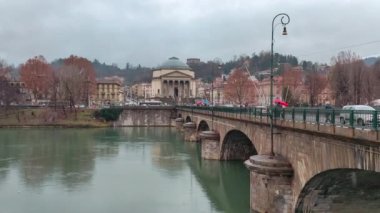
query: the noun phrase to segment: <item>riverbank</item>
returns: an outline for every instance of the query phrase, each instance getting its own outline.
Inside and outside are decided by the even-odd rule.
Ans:
[[[62,109],[46,108],[13,108],[15,109],[2,110],[0,113],[0,128],[11,128],[44,127],[52,127],[75,128],[86,128],[107,127],[112,126],[113,122],[107,122],[100,120],[94,118],[93,113],[97,110],[91,109],[78,109],[76,117],[74,111],[68,110],[63,111]]]

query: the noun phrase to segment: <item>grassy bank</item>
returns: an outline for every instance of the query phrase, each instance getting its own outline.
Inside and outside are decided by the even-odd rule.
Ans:
[[[1,108],[0,115],[0,127],[24,127],[41,126],[64,127],[107,127],[112,125],[112,122],[107,122],[100,120],[95,119],[93,115],[95,110],[91,109],[78,109],[76,117],[74,111],[68,110],[63,111],[62,109],[56,110],[52,108],[14,108],[6,110]]]

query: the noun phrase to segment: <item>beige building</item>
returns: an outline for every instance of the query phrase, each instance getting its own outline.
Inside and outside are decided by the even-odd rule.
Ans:
[[[182,62],[176,57],[172,57],[166,61],[159,67],[153,71],[152,86],[152,97],[161,98],[171,98],[178,102],[182,102],[183,98],[192,98],[196,96],[196,86],[194,77],[194,73],[189,66]]]
[[[122,81],[120,78],[116,77],[107,77],[109,78],[99,79],[97,81],[97,91],[96,102],[99,104],[119,104],[123,102],[124,98],[124,92],[123,88]]]
[[[271,88],[270,82],[270,78],[266,78],[261,81],[257,82],[256,89],[255,98],[257,105],[267,106],[270,105],[270,86]],[[282,90],[283,86],[282,77],[278,76],[275,76],[273,80],[273,100],[277,98],[281,99],[282,95]]]
[[[145,99],[150,99],[152,96],[152,88],[151,83],[139,83],[131,86],[131,90],[133,98],[136,99],[140,99],[138,100]]]

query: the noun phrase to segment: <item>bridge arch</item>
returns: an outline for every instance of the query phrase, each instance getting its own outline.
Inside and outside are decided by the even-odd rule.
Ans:
[[[185,122],[191,122],[192,121],[190,116],[187,116],[185,120]]]
[[[299,213],[304,212],[313,212],[317,210],[323,212],[333,212],[339,209],[340,212],[375,212],[379,210],[380,206],[380,173],[376,172],[357,169],[333,169],[317,174],[306,183],[299,196],[296,205],[295,212]]]
[[[238,130],[234,129],[234,130],[229,131],[225,136],[222,143],[221,152],[221,159],[224,160],[245,160],[249,158],[250,156],[255,155],[258,153],[252,142],[245,133],[242,132]]]
[[[208,124],[205,120],[201,120],[198,126],[197,131],[198,132],[205,131],[209,131],[210,129]]]

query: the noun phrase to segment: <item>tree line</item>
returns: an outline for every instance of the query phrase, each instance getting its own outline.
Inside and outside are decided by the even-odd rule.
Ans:
[[[72,55],[71,56],[62,60],[62,64],[58,66],[53,66],[47,62],[43,56],[37,56],[29,59],[19,67],[20,81],[25,84],[25,88],[31,93],[32,97],[27,93],[22,92],[23,87],[20,85],[13,85],[9,72],[11,71],[10,67],[2,63],[0,71],[2,81],[1,85],[7,85],[0,88],[1,100],[2,105],[7,106],[13,102],[22,102],[34,100],[46,100],[56,107],[62,107],[65,114],[65,106],[69,106],[76,113],[76,106],[79,104],[88,104],[90,96],[96,93],[96,74],[91,62],[85,58]]]
[[[309,61],[303,61],[299,63],[293,56],[283,56],[277,55],[278,58],[286,62],[275,65],[274,80],[282,90],[281,93],[281,99],[287,102],[292,106],[316,106],[322,104],[320,95],[325,91],[328,100],[333,100],[336,106],[341,106],[351,104],[368,104],[372,101],[380,98],[380,58],[374,61],[374,64],[369,64],[356,54],[349,51],[344,51],[332,58],[332,65],[320,64]],[[267,62],[271,58],[265,53],[260,53],[261,57],[249,57],[245,56],[233,61],[227,62],[225,66],[231,66],[233,71],[225,84],[225,96],[226,100],[239,105],[257,102],[254,98],[258,92],[259,82],[250,80],[250,73],[257,74],[255,64],[262,64],[259,69],[270,68],[270,61],[268,66]],[[258,75],[256,75],[257,79],[262,80]]]
[[[365,104],[380,97],[380,60],[369,66],[357,55],[349,51],[340,53],[332,59],[332,64],[328,72],[321,70],[319,67],[328,65],[304,61],[299,62],[295,56],[275,53],[274,58],[275,75],[282,78],[282,98],[292,105],[298,105],[302,104],[301,96],[307,92],[309,100],[305,103],[314,107],[318,102],[318,95],[327,88],[331,91],[331,98],[335,100],[335,105],[340,106],[348,104]],[[125,68],[121,69],[115,65],[108,65],[97,60],[91,61],[82,57],[72,55],[67,58],[61,59],[48,63],[43,56],[37,56],[30,59],[18,67],[20,79],[31,92],[34,99],[48,99],[56,105],[67,103],[72,109],[79,103],[88,104],[90,95],[96,92],[96,77],[102,77],[116,75],[126,78],[127,84],[151,81],[152,69],[139,65],[135,66],[127,63]],[[254,102],[251,97],[258,91],[250,88],[256,86],[249,81],[243,80],[255,75],[257,79],[262,80],[258,73],[263,70],[270,70],[270,52],[263,51],[258,54],[254,53],[250,56],[242,55],[224,63],[217,61],[202,62],[189,65],[195,73],[196,78],[202,78],[203,81],[210,82],[222,74],[231,74],[231,81],[235,81],[234,86],[226,87],[226,96],[231,98],[239,97],[238,103]],[[0,61],[0,105],[6,105],[19,101],[22,92],[16,86],[12,85],[10,73],[17,68],[7,65],[5,61]],[[228,90],[237,90],[237,94]],[[303,69],[292,69],[297,66]],[[235,73],[229,72],[236,69]]]

